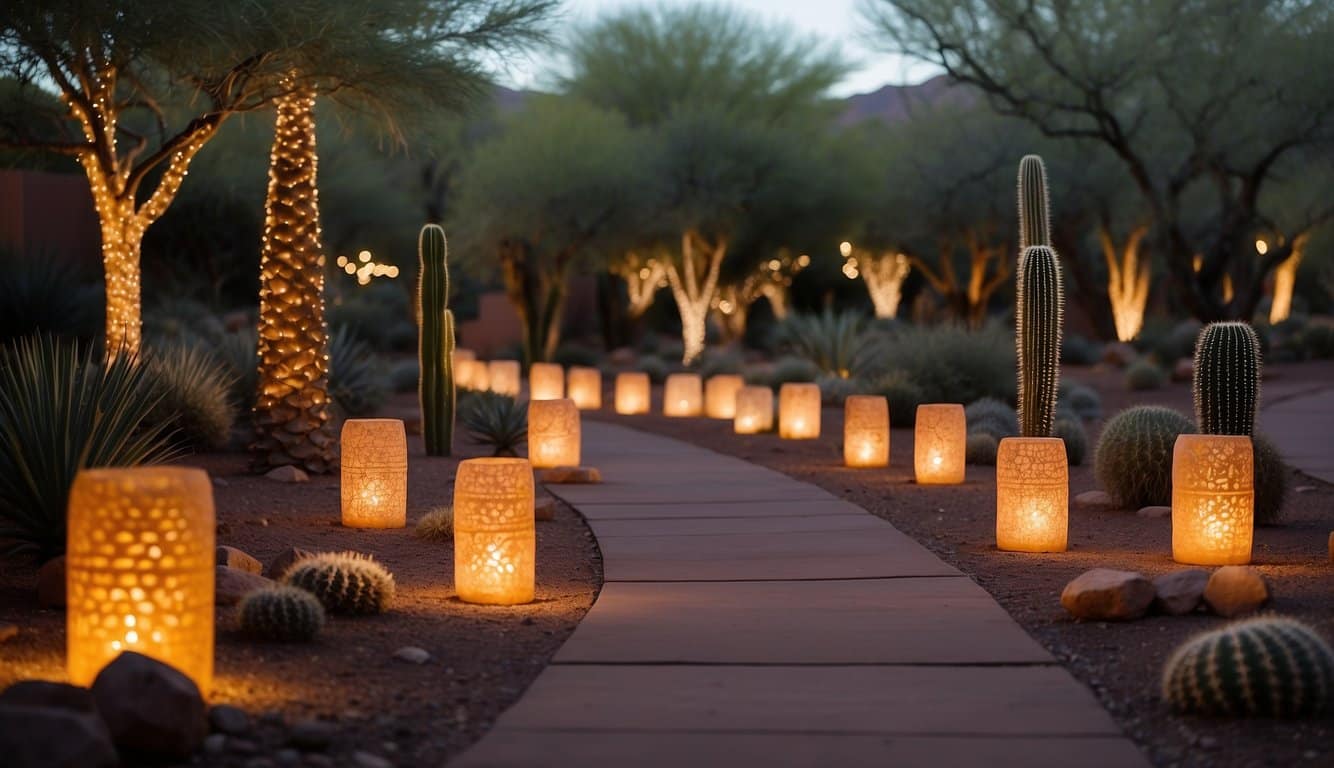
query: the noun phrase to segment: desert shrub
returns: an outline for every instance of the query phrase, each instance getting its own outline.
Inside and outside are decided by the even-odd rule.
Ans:
[[[1143,391],[1159,389],[1166,385],[1168,378],[1167,372],[1150,360],[1143,358],[1136,360],[1127,367],[1124,376],[1125,386],[1132,391]]]
[[[1088,438],[1087,433],[1081,421],[1077,418],[1057,418],[1054,423],[1053,430],[1053,436],[1064,440],[1067,454],[1067,458],[1069,466],[1078,466],[1082,465],[1088,451]]]
[[[382,613],[387,610],[395,595],[395,583],[392,574],[369,556],[353,552],[321,553],[295,562],[282,578],[285,583],[313,594],[328,612],[336,614],[366,615]]]
[[[405,359],[397,362],[389,369],[388,378],[391,389],[397,393],[413,392],[418,389],[420,374],[420,367],[418,361],[413,359]]]
[[[331,335],[328,346],[329,362],[329,394],[335,406],[345,417],[357,417],[371,414],[387,401],[389,385],[382,361],[365,342],[359,340],[345,330],[341,329]]]
[[[859,379],[842,377],[834,375],[825,374],[820,376],[816,382],[820,388],[822,403],[829,405],[842,405],[847,396],[864,393],[866,389],[865,384]]]
[[[556,350],[553,357],[553,361],[567,367],[576,366],[597,367],[601,361],[602,356],[598,350],[585,344],[574,342],[567,342],[560,345]]]
[[[1093,365],[1100,361],[1102,350],[1102,345],[1078,334],[1070,334],[1062,337],[1061,352],[1061,363],[1071,365]]]
[[[230,390],[234,377],[229,367],[200,347],[177,342],[160,348],[150,348],[145,354],[145,366],[159,398],[144,423],[167,425],[175,444],[193,449],[221,449],[228,443],[237,412]]]
[[[927,401],[922,389],[903,372],[895,371],[880,377],[871,384],[870,389],[871,393],[884,395],[888,399],[891,423],[895,427],[910,427],[915,425],[916,410],[919,405]]]
[[[1070,412],[1084,420],[1096,420],[1102,416],[1102,407],[1101,398],[1097,391],[1081,383],[1067,379],[1062,379],[1060,383],[1057,410]]]
[[[7,344],[13,340],[41,333],[74,339],[93,340],[103,330],[104,296],[102,286],[78,269],[60,259],[55,259],[42,255],[18,257],[0,251],[0,262],[5,263],[5,273],[0,282],[0,344]]]
[[[651,382],[655,384],[661,384],[666,378],[673,368],[662,359],[658,357],[650,355],[646,355],[639,358],[636,364],[636,368],[640,371],[648,374]]]
[[[966,441],[966,463],[978,465],[995,466],[998,448],[998,439],[987,432],[975,432],[968,434]]]
[[[514,456],[527,438],[527,416],[526,407],[514,398],[491,392],[469,392],[460,399],[459,418],[471,438],[482,445],[489,446],[495,456]]]
[[[1012,333],[992,324],[983,330],[973,331],[954,326],[907,326],[886,339],[879,353],[891,371],[900,371],[922,391],[923,402],[953,402],[968,403],[988,396],[1011,403],[1017,395],[1015,345]]]
[[[1334,358],[1334,323],[1324,320],[1310,322],[1299,334],[1298,341],[1307,357],[1315,359],[1329,359]]]
[[[1192,358],[1198,336],[1203,325],[1197,320],[1191,318],[1178,323],[1154,340],[1148,350],[1163,366],[1170,366],[1180,359],[1185,358]]]
[[[193,298],[167,295],[160,298],[145,308],[143,314],[143,337],[164,348],[173,345],[200,346],[217,344],[226,332],[221,320],[207,305]]]
[[[812,382],[819,378],[821,371],[815,364],[804,358],[792,356],[785,356],[777,360],[768,372],[766,383],[772,388],[776,389],[787,383]]]
[[[1283,509],[1289,489],[1289,469],[1278,450],[1268,438],[1262,435],[1257,434],[1252,437],[1254,453],[1254,513],[1256,522],[1262,524],[1276,524],[1281,521]]]
[[[243,411],[249,411],[254,405],[258,388],[257,334],[254,328],[247,328],[225,334],[214,349],[215,355],[231,374],[230,399]]]
[[[699,366],[699,374],[706,380],[713,376],[723,374],[741,374],[744,363],[743,354],[737,349],[729,347],[727,348],[709,348],[702,354]]]
[[[1007,404],[994,398],[987,397],[975,401],[964,407],[968,434],[988,434],[998,441],[1002,438],[1019,435],[1019,426],[1016,410]]]
[[[41,334],[0,349],[0,537],[14,551],[35,551],[41,559],[59,555],[65,550],[67,496],[77,471],[83,468],[129,466],[167,461],[175,456],[166,424],[148,424],[148,417],[160,399],[147,368],[127,354],[107,363],[92,354],[86,346]]]
[[[1169,506],[1171,499],[1171,472],[1173,451],[1176,439],[1180,434],[1195,433],[1195,425],[1191,419],[1172,409],[1158,406],[1137,406],[1125,410],[1110,418],[1104,426],[1095,450],[1094,471],[1098,483],[1123,508],[1137,508],[1153,505]]]
[[[418,522],[415,528],[415,535],[419,538],[426,540],[439,542],[452,540],[453,534],[454,515],[452,506],[437,506],[428,511]]]
[[[879,372],[874,369],[878,361],[876,337],[866,331],[866,317],[858,312],[835,313],[828,309],[819,314],[793,314],[776,327],[778,347],[785,349],[795,356],[810,361],[820,372],[845,377],[869,376]]]

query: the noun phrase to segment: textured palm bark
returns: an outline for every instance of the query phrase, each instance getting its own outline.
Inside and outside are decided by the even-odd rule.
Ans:
[[[293,465],[318,473],[329,472],[337,466],[337,443],[330,422],[327,339],[323,294],[325,260],[321,244],[316,180],[317,162],[313,113],[315,98],[312,93],[296,92],[277,101],[276,132],[270,161],[266,224],[262,242],[259,332],[259,389],[255,409],[256,438],[251,448],[256,469]]]

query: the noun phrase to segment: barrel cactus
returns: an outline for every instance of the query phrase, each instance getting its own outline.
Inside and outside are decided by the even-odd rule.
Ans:
[[[1162,695],[1178,713],[1223,716],[1300,717],[1316,715],[1328,709],[1334,698],[1334,652],[1315,630],[1293,618],[1261,617],[1238,622],[1196,636],[1179,647],[1166,662],[1162,682]]]
[[[1034,155],[1026,155],[1021,159],[1018,175],[1018,203],[1020,223],[1020,233],[1019,244],[1021,253],[1029,247],[1037,245],[1050,246],[1049,203],[1045,166],[1040,156]]]
[[[376,614],[385,612],[392,601],[395,591],[395,584],[392,574],[368,556],[353,552],[323,553],[298,561],[284,576],[285,583],[313,594],[328,612],[336,614]]]
[[[1176,410],[1159,406],[1136,406],[1120,412],[1107,421],[1099,438],[1094,457],[1094,469],[1096,480],[1120,507],[1129,508],[1157,505],[1165,506],[1171,503],[1171,473],[1175,441],[1180,434],[1194,433],[1195,427],[1190,419]]]
[[[1260,391],[1260,343],[1254,329],[1245,322],[1219,322],[1207,325],[1200,331],[1195,348],[1193,379],[1194,404],[1197,423],[1203,434],[1248,436],[1253,434]]]
[[[454,318],[448,307],[449,283],[445,232],[439,225],[429,224],[423,227],[419,235],[419,269],[418,302],[420,383],[419,395],[422,418],[422,429],[427,455],[450,456],[452,449],[456,404],[456,391],[453,367],[455,340]]]
[[[1016,327],[1019,374],[1018,389],[1019,393],[1018,410],[1020,434],[1025,437],[1051,437],[1059,386],[1060,354],[1063,313],[1063,292],[1059,261],[1056,252],[1048,246],[1029,246],[1021,254],[1017,286],[1017,310]]]
[[[239,604],[237,614],[241,631],[252,639],[280,642],[304,642],[312,640],[325,623],[325,613],[323,607],[317,598],[305,590],[290,586],[278,585],[257,590],[246,595]]]

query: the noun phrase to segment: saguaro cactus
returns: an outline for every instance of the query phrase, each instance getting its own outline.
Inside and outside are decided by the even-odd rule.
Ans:
[[[1049,201],[1045,167],[1040,155],[1026,155],[1021,159],[1018,176],[1018,201],[1020,225],[1020,235],[1019,244],[1021,253],[1030,246],[1050,246]]]
[[[1029,246],[1022,251],[1017,279],[1017,354],[1019,369],[1019,393],[1018,412],[1021,435],[1025,437],[1051,437],[1058,393],[1060,353],[1063,317],[1063,289],[1058,256],[1052,248],[1045,246]]]
[[[447,260],[447,245],[444,230],[436,224],[426,224],[419,233],[419,281],[418,290],[419,356],[420,376],[419,395],[422,418],[422,429],[427,455],[446,456],[451,454],[455,419],[456,393],[453,365],[455,334],[452,312],[448,308],[449,282]]]
[[[1254,329],[1245,322],[1219,322],[1206,325],[1198,336],[1194,359],[1193,390],[1195,413],[1198,427],[1204,434],[1249,436],[1253,434],[1260,389],[1260,344]]]

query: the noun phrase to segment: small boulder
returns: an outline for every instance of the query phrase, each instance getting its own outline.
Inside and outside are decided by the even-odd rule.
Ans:
[[[0,622],[0,643],[5,642],[18,635],[19,629],[16,624],[9,622]]]
[[[539,521],[548,521],[553,520],[555,515],[556,503],[554,498],[549,496],[543,496],[536,499],[535,506],[535,519]],[[1334,535],[1332,535],[1332,541],[1334,541]]]
[[[1074,499],[1074,506],[1083,509],[1098,511],[1104,511],[1116,509],[1118,505],[1107,492],[1100,490],[1091,490],[1076,495]]]
[[[338,730],[335,724],[319,720],[302,720],[293,725],[289,734],[289,740],[292,745],[303,751],[321,751],[328,747],[333,740]]]
[[[119,763],[116,751],[106,727],[96,713],[88,713],[56,706],[27,706],[0,702],[0,751],[6,768],[109,768]]]
[[[602,482],[600,471],[592,467],[557,467],[540,470],[540,479],[546,484],[597,484]]]
[[[1100,568],[1085,572],[1067,584],[1061,595],[1061,604],[1077,619],[1105,621],[1130,620],[1143,616],[1153,601],[1155,594],[1154,585],[1140,573]]]
[[[1159,518],[1170,517],[1172,509],[1170,506],[1163,506],[1151,505],[1139,509],[1136,514],[1140,517],[1145,518]]]
[[[1169,615],[1181,615],[1191,613],[1200,605],[1206,585],[1210,577],[1209,571],[1201,569],[1188,569],[1162,575],[1153,580],[1156,595],[1152,606],[1157,612]]]
[[[309,482],[309,476],[304,470],[292,465],[286,465],[269,470],[265,475],[266,478],[280,482],[291,483],[304,483]]]
[[[1217,570],[1210,576],[1203,594],[1204,601],[1215,614],[1229,618],[1253,612],[1264,606],[1270,600],[1270,591],[1267,583],[1258,570],[1248,566],[1225,566]]]
[[[1131,344],[1122,342],[1104,344],[1101,358],[1101,362],[1119,367],[1123,367],[1136,360],[1139,356],[1137,351]]]
[[[272,580],[279,580],[294,564],[300,560],[311,557],[316,553],[296,547],[288,547],[270,561],[263,574]]]
[[[419,665],[427,663],[431,658],[431,654],[422,648],[410,646],[405,646],[396,650],[393,655],[395,659],[406,662]]]
[[[224,566],[254,574],[261,574],[264,566],[255,558],[241,550],[227,545],[219,545],[216,551],[217,558],[216,565]]]
[[[1171,379],[1174,381],[1189,381],[1193,379],[1194,371],[1194,364],[1192,358],[1180,358],[1174,365],[1171,372]]]
[[[245,736],[251,731],[251,723],[249,715],[243,710],[237,707],[228,705],[215,705],[209,709],[208,715],[209,723],[212,731],[219,733],[236,736]]]
[[[221,565],[216,567],[216,584],[215,601],[217,605],[224,606],[235,605],[247,594],[255,590],[271,585],[272,580],[257,574]]]
[[[190,678],[174,668],[155,659],[133,652],[123,652],[99,673],[92,686],[92,693],[117,747],[156,755],[185,758],[199,748],[208,732],[205,703],[198,688]]]
[[[37,594],[39,606],[46,608],[57,608],[66,606],[66,558],[62,555],[47,562],[40,567],[37,576]]]

